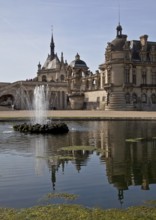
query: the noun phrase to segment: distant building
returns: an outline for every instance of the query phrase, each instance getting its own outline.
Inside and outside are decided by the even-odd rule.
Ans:
[[[49,109],[88,109],[111,110],[141,110],[156,111],[156,42],[152,42],[148,41],[148,35],[141,36],[139,40],[127,41],[127,35],[122,34],[122,26],[119,24],[116,29],[116,38],[107,45],[105,52],[105,59],[103,64],[99,65],[99,69],[93,74],[85,62],[80,59],[80,55],[77,53],[74,60],[69,65],[64,59],[62,52],[60,60],[55,52],[55,46],[52,34],[50,45],[50,52],[43,66],[39,63],[38,66],[37,76],[33,79],[11,83],[0,83],[0,105],[5,107],[8,106],[12,106],[18,109],[31,109],[33,96],[33,91],[36,85],[44,84],[48,84],[49,88]]]

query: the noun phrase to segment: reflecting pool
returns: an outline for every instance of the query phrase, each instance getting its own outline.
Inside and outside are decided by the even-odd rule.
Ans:
[[[13,122],[0,123],[0,207],[11,207],[20,208],[53,203],[72,203],[81,204],[88,207],[117,208],[143,204],[146,200],[156,200],[156,122],[146,121],[73,121],[66,121],[70,131],[67,135],[34,135],[18,133],[13,130]],[[48,199],[45,196],[50,193],[66,193],[78,195],[77,199],[73,201],[65,200],[60,198]]]

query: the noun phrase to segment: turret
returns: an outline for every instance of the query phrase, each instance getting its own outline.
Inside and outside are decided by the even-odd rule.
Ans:
[[[121,27],[120,22],[116,29],[117,31],[117,37],[120,38],[122,37],[122,25]]]

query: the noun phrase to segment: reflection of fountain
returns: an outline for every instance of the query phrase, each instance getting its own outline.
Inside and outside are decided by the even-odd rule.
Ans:
[[[43,85],[39,86],[36,86],[34,92],[34,110],[35,116],[33,122],[30,124],[25,123],[17,125],[14,125],[14,129],[17,131],[19,131],[25,133],[45,133],[60,134],[67,133],[69,130],[66,124],[64,123],[53,123],[50,121],[47,122],[47,111],[49,107],[48,88],[48,86],[46,87]]]
[[[38,176],[43,175],[44,172],[43,172],[46,167],[46,162],[44,158],[46,157],[47,140],[45,137],[46,136],[38,136],[34,139],[33,140],[32,145],[35,146],[35,158],[36,156],[35,160],[36,158],[35,169],[36,173]]]

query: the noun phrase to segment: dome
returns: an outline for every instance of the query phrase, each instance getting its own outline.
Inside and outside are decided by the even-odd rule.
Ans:
[[[113,50],[114,50],[118,51],[123,50],[123,46],[124,46],[127,39],[127,35],[122,35],[122,37],[116,37],[111,43],[112,47],[113,45]]]
[[[120,24],[120,22],[116,28],[117,34],[115,39],[111,42],[112,50],[116,51],[120,51],[124,49],[123,48],[127,39],[127,35],[122,34],[122,26]]]
[[[86,64],[82,59],[81,61],[79,54],[77,53],[76,57],[75,55],[75,60],[70,63],[70,66],[73,68],[88,68]]]

